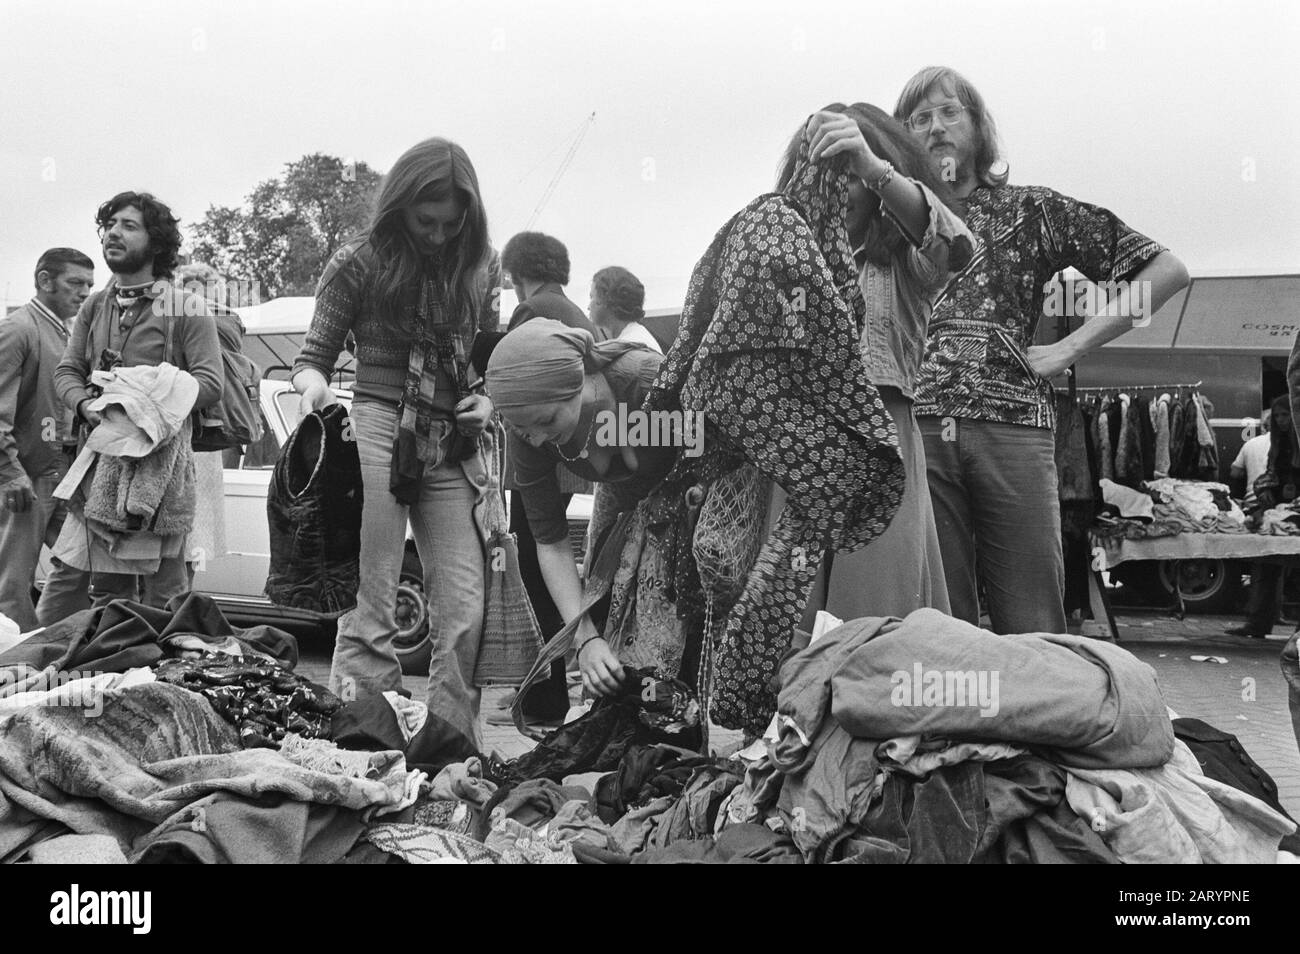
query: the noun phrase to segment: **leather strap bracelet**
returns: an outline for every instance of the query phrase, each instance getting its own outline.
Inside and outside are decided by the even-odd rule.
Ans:
[[[575,657],[580,654],[583,648],[593,640],[604,638],[598,634],[586,639],[579,645],[575,653]]]

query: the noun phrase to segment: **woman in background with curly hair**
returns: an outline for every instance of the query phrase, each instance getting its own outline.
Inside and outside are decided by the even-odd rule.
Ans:
[[[657,339],[641,322],[645,315],[644,307],[645,289],[640,280],[626,268],[611,266],[598,271],[593,278],[589,310],[592,320],[608,339],[631,340],[645,345],[652,350],[662,354],[663,350]]]

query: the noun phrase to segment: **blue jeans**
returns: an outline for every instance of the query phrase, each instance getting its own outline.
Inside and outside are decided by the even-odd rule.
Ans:
[[[921,417],[918,421],[923,437],[927,471],[952,615],[978,626],[980,613],[977,577],[983,583],[992,628],[995,633],[1066,632],[1064,605],[1064,567],[1053,431],[1048,429],[955,418]]]
[[[398,629],[394,616],[408,520],[423,569],[432,643],[427,699],[429,710],[477,744],[480,692],[472,682],[482,633],[485,592],[485,553],[473,511],[487,487],[488,475],[479,456],[460,464],[426,468],[418,502],[410,508],[399,503],[389,489],[392,445],[397,429],[397,409],[375,403],[357,402],[350,411],[358,446],[364,494],[357,607],[340,617],[330,676],[330,689],[347,699],[366,691],[379,693],[402,688],[402,673],[392,642]]]
[[[12,619],[25,634],[39,626],[31,594],[42,545],[54,546],[66,516],[66,505],[52,496],[61,478],[59,473],[51,473],[33,479],[34,499],[26,513],[14,513],[0,507],[0,612]],[[90,605],[85,595],[89,576],[74,570],[74,584],[79,587],[79,593],[70,593],[57,610],[67,616]]]

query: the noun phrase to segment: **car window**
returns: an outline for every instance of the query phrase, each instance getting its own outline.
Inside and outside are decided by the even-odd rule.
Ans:
[[[289,389],[276,394],[275,401],[282,419],[287,425],[287,430],[292,431],[296,423],[300,397],[296,391]]]
[[[222,463],[227,467],[235,467],[245,470],[268,470],[273,469],[278,458],[280,449],[275,430],[267,422],[264,414],[259,410],[262,420],[263,436],[259,441],[249,445],[241,460],[237,458],[232,462],[229,456]]]

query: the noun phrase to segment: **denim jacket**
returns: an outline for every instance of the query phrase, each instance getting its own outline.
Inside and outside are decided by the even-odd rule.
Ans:
[[[866,260],[858,277],[866,305],[866,320],[861,338],[861,349],[868,376],[874,385],[895,387],[909,400],[913,398],[915,385],[924,353],[933,299],[951,275],[948,262],[950,245],[960,236],[974,245],[974,238],[960,218],[939,200],[929,188],[918,182],[924,194],[929,212],[927,228],[920,241],[906,248],[891,267],[883,267]],[[908,231],[900,225],[905,236]]]

